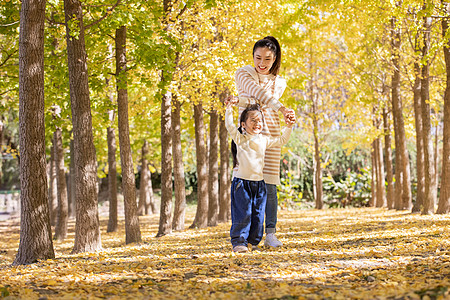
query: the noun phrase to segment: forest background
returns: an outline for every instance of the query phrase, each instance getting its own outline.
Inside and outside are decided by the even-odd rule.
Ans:
[[[450,212],[450,161],[449,92],[450,64],[448,23],[449,7],[445,1],[212,1],[113,1],[109,3],[90,1],[3,1],[0,10],[1,140],[3,159],[1,169],[2,190],[18,189],[18,174],[21,179],[21,244],[15,264],[27,263],[52,256],[51,251],[42,251],[39,230],[50,232],[49,224],[55,225],[55,239],[66,238],[68,216],[76,215],[75,252],[93,251],[101,247],[98,223],[98,199],[109,201],[108,231],[117,231],[117,187],[123,195],[127,244],[141,241],[138,215],[160,212],[158,237],[183,228],[186,202],[192,201],[198,209],[191,228],[201,228],[229,220],[229,145],[223,125],[223,98],[236,93],[233,79],[236,69],[252,62],[251,50],[255,41],[271,34],[280,40],[283,52],[281,75],[286,78],[288,87],[280,101],[287,107],[295,109],[298,121],[289,144],[283,149],[282,184],[279,189],[280,206],[284,208],[348,206],[372,206],[411,210],[425,214]],[[26,214],[42,221],[42,227],[27,224]],[[32,79],[36,69],[44,75],[40,80]],[[157,209],[153,189],[160,195]],[[115,141],[116,132],[119,137],[118,150]],[[32,243],[22,237],[34,237]],[[116,155],[119,162],[116,175]]]

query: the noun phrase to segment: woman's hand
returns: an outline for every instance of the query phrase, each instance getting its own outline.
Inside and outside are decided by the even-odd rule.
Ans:
[[[224,103],[228,106],[231,105],[235,105],[239,103],[239,98],[237,96],[233,96],[231,95],[226,98]]]
[[[288,124],[294,124],[296,121],[295,117],[295,113],[293,109],[289,109],[283,106],[278,110],[283,114],[285,121],[285,123]]]

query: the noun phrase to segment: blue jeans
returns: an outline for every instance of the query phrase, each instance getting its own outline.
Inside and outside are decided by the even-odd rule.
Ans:
[[[264,213],[265,211],[267,195],[266,190],[266,185],[264,181],[251,181],[238,178],[234,178],[231,187],[231,209],[232,225],[230,231],[231,243],[233,247],[240,245],[247,246],[247,244],[258,245],[263,236]]]
[[[277,186],[274,184],[266,184],[267,190],[267,199],[265,211],[266,216],[265,221],[265,230],[266,234],[269,233],[276,233],[277,213],[278,202],[277,195]]]

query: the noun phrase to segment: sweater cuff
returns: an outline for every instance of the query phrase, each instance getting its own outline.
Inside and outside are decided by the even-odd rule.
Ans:
[[[279,109],[283,106],[280,101],[279,101],[275,98],[273,98],[269,101],[268,106],[271,108],[275,111],[278,112]]]

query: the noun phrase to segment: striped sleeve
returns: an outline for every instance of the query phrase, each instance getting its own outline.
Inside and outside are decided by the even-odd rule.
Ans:
[[[264,89],[255,82],[250,74],[241,68],[242,69],[238,69],[235,75],[235,79],[238,86],[247,94],[256,99],[260,100],[261,103],[266,105],[273,109],[273,110],[277,111],[283,106],[278,99],[272,96]]]

